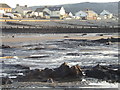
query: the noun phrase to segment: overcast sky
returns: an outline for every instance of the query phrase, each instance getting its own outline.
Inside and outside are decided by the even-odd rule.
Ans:
[[[24,5],[33,6],[46,5],[56,5],[65,4],[74,3],[87,2],[117,2],[120,0],[0,0],[0,3],[6,3],[13,8],[17,5],[15,4],[20,4],[21,6]]]

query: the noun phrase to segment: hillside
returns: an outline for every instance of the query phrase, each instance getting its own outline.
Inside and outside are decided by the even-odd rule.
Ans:
[[[76,13],[77,11],[82,10],[90,9],[93,10],[99,14],[101,11],[105,9],[106,10],[110,11],[112,13],[117,14],[118,12],[118,2],[114,2],[104,3],[95,3],[86,2],[82,3],[70,4],[65,4],[61,6],[64,6],[65,10],[68,12]],[[37,8],[41,7],[43,6],[32,6],[34,7],[30,7],[34,10]]]

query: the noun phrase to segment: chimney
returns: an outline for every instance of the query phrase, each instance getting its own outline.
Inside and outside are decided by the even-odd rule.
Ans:
[[[43,7],[46,8],[48,8],[48,6]]]
[[[24,6],[27,7],[27,5]]]
[[[16,4],[16,6],[19,6],[19,4]]]

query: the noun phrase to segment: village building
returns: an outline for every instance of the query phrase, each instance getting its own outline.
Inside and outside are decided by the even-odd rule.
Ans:
[[[21,6],[18,4],[17,3],[15,10],[14,8],[13,12],[19,13],[24,17],[29,17],[31,15],[32,11],[29,7],[26,6],[28,5],[22,6]]]
[[[87,13],[87,20],[97,20],[98,16],[99,15],[95,12],[91,10],[86,9],[88,10],[84,11]]]
[[[37,8],[34,12],[34,14],[36,17],[41,16],[39,17],[43,17],[43,12],[44,8]]]
[[[7,12],[11,12],[12,10],[12,8],[8,5],[4,3],[0,3],[0,11],[4,11],[6,13]]]
[[[75,16],[76,18],[86,20],[87,18],[87,13],[84,11],[79,11],[75,13]]]
[[[45,7],[45,9],[43,11],[49,14],[51,18],[64,18],[66,13],[65,14],[65,10],[64,7],[58,6],[55,6],[51,7]]]
[[[113,16],[113,14],[106,10],[103,10],[100,14],[101,19],[111,19]]]
[[[74,16],[72,12],[66,12],[66,17],[68,17],[73,18]]]
[[[45,11],[46,8],[38,8],[34,11],[34,15],[35,17],[46,18],[50,18],[50,14]]]

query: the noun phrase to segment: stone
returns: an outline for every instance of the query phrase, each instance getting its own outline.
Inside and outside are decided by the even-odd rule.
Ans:
[[[109,68],[105,66],[102,66],[98,64],[99,65],[97,65],[91,69],[90,70],[86,70],[85,72],[87,77],[91,77],[99,79],[105,79],[114,81],[118,79],[115,79],[120,76],[118,74],[117,76],[117,71]]]
[[[74,66],[70,67],[67,63],[64,62],[61,66],[60,64],[60,67],[52,69],[46,68],[43,70],[38,69],[32,70],[25,74],[25,76],[17,78],[20,80],[23,79],[21,80],[25,80],[28,81],[26,80],[31,81],[31,80],[46,81],[51,83],[54,81],[51,79],[58,80],[63,80],[64,78],[67,79],[78,78],[82,76],[83,76],[82,71],[79,65]]]
[[[8,77],[2,77],[1,81],[2,79],[2,85],[8,84],[12,84],[13,82],[13,80]]]
[[[49,83],[54,83],[54,82],[52,78],[48,78],[47,81]]]
[[[79,65],[75,65],[77,66],[72,66],[71,68],[72,74],[74,77],[78,77],[83,76],[82,71],[83,70],[81,70]]]
[[[10,48],[11,48],[11,47],[7,45],[3,45],[1,46],[0,47],[1,49]]]
[[[14,67],[21,69],[31,69],[29,67],[17,64],[18,65],[14,65]]]

